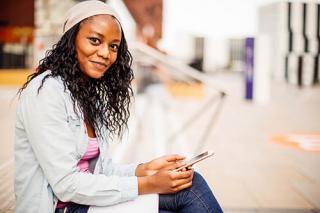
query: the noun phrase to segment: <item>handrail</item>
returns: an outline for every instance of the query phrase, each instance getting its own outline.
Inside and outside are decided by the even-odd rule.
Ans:
[[[179,72],[197,80],[205,84],[209,87],[215,90],[224,95],[225,95],[225,92],[221,89],[214,86],[213,85],[213,81],[206,75],[193,68],[192,67],[180,62],[175,60],[171,57],[160,52],[153,48],[148,46],[145,44],[141,42],[133,42],[129,44],[129,46],[133,51],[137,51],[145,55],[170,67],[174,68],[173,70]]]
[[[190,127],[190,125],[200,117],[203,112],[215,104],[212,103],[218,100],[218,104],[214,112],[213,116],[211,116],[208,124],[205,129],[205,131],[198,142],[198,145],[196,149],[197,153],[203,147],[213,126],[214,126],[217,120],[218,115],[222,108],[224,103],[224,99],[226,95],[224,91],[213,86],[213,82],[206,75],[191,67],[185,64],[177,62],[170,57],[140,42],[136,42],[134,43],[130,43],[131,50],[140,52],[146,57],[150,58],[154,61],[160,62],[167,66],[174,68],[173,71],[181,73],[178,74],[184,74],[185,76],[193,78],[205,84],[209,87],[213,89],[218,92],[218,96],[215,94],[211,94],[209,99],[197,110],[193,112],[185,122],[173,133],[167,138],[167,142],[174,142],[180,133],[183,132]],[[147,61],[145,58],[143,60]]]

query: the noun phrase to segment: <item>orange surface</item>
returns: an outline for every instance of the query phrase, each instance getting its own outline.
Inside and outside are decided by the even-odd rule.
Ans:
[[[170,94],[174,97],[179,97],[198,98],[202,98],[205,96],[204,92],[204,88],[202,84],[198,83],[193,83],[175,82],[169,82],[171,83],[166,83],[166,87]]]
[[[5,43],[19,43],[23,42],[28,43],[32,43],[33,39],[33,37],[34,29],[30,27],[0,27],[0,33],[1,37],[0,38],[0,42]]]
[[[5,85],[21,86],[22,84],[26,82],[28,75],[30,75],[32,73],[30,69],[0,69],[0,86]]]
[[[291,133],[287,134],[277,135],[272,137],[270,142],[282,145],[289,147],[307,151],[320,151],[320,133]]]

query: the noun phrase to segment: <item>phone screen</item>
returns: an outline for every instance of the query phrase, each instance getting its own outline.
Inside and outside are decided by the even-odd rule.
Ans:
[[[213,152],[211,151],[207,151],[205,152],[200,154],[184,162],[187,163],[183,166],[176,169],[174,170],[177,171],[182,170],[184,168],[188,168],[186,167],[191,166],[196,163],[209,157],[213,155]]]
[[[199,154],[199,155],[192,158],[186,161],[186,164],[189,164],[194,162],[197,161],[197,160],[202,158],[206,156],[207,154],[208,156],[208,152],[208,151],[201,154]]]

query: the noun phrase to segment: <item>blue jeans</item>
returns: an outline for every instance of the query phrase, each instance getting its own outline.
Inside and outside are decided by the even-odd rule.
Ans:
[[[89,206],[88,205],[84,205],[73,203],[69,205],[64,208],[57,209],[56,208],[55,213],[87,213],[89,208]]]
[[[192,187],[185,189],[174,194],[164,194],[159,196],[159,205],[160,213],[170,213],[174,212],[189,213],[219,213],[223,212],[220,206],[208,185],[204,179],[199,173],[195,172],[192,183]]]
[[[195,172],[192,183],[192,187],[183,190],[177,193],[173,194],[161,194],[159,197],[159,213],[171,213],[175,212],[188,213],[219,213],[223,212],[219,204],[215,198],[211,190],[208,185],[204,179],[199,173]],[[87,213],[89,206],[77,204],[73,204],[67,207],[67,213]],[[54,213],[60,213],[65,212],[64,209],[57,209]]]

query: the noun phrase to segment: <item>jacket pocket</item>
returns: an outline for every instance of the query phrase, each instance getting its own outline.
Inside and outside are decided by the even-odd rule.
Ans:
[[[86,150],[87,145],[86,140],[86,136],[85,127],[82,120],[75,114],[70,114],[67,119],[68,123],[69,126],[74,135],[75,140],[76,138],[77,152],[77,158],[80,159]]]
[[[68,115],[67,120],[69,126],[73,133],[75,133],[77,136],[80,132],[81,128],[81,123],[80,119],[77,115],[73,114],[69,114],[71,115]]]

